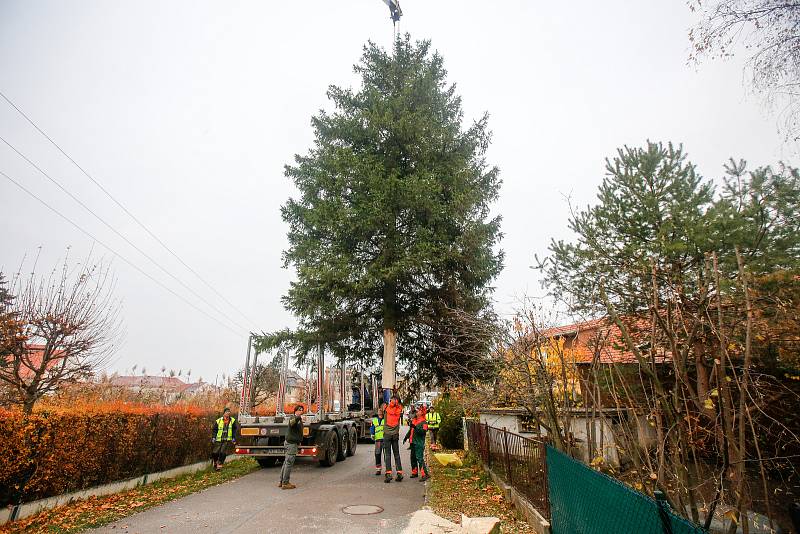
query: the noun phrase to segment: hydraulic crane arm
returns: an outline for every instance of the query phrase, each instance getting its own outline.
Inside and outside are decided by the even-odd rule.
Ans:
[[[395,23],[399,22],[400,18],[403,14],[399,4],[399,0],[383,0],[388,6],[390,10],[391,18]]]

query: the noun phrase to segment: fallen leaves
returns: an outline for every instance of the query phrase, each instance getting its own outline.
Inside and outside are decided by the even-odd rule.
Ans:
[[[462,513],[470,517],[479,517],[492,516],[500,518],[503,531],[525,533],[534,532],[531,526],[518,518],[512,504],[505,499],[501,491],[493,483],[481,466],[470,458],[464,456],[464,451],[453,451],[463,459],[463,467],[455,468],[451,467],[433,466],[431,482],[428,493],[428,503],[436,514],[458,523]]]
[[[65,534],[103,525],[117,520],[137,512],[238,477],[257,469],[257,464],[252,459],[232,461],[220,473],[206,470],[173,479],[164,479],[154,483],[116,494],[100,497],[94,497],[42,512],[27,518],[0,526],[0,533],[40,533],[59,532]],[[121,529],[127,529],[129,525],[123,525]]]

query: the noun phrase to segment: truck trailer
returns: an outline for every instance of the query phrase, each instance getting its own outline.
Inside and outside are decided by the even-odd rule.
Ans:
[[[304,424],[302,441],[299,447],[298,457],[311,458],[319,462],[320,466],[329,467],[354,455],[359,441],[369,438],[372,420],[376,412],[380,390],[377,377],[371,374],[368,379],[362,372],[357,375],[358,386],[354,388],[344,362],[328,370],[328,384],[324,378],[326,372],[324,350],[320,345],[317,352],[315,388],[316,392],[316,411],[302,415]],[[283,413],[288,373],[289,354],[285,354],[280,374],[280,383],[276,405],[276,414],[272,416],[250,414],[257,360],[257,353],[250,357],[252,343],[249,344],[245,366],[239,417],[240,433],[235,451],[237,455],[254,457],[262,467],[271,467],[282,461],[285,455],[285,440],[288,429],[288,416],[292,414]],[[334,410],[332,386],[334,375],[338,375],[339,403]],[[354,402],[357,392],[358,402],[346,403],[349,388]],[[307,402],[309,411],[312,403]]]

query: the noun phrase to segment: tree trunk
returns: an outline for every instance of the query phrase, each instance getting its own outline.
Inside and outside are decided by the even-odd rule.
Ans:
[[[384,391],[394,389],[396,385],[396,363],[397,341],[397,333],[396,329],[398,313],[396,288],[392,283],[387,283],[383,289],[383,311],[382,309],[384,333],[383,334],[384,348],[382,378],[382,387]]]
[[[34,396],[26,395],[23,405],[23,413],[27,415],[31,414],[34,406],[37,399]]]
[[[385,328],[383,334],[384,345],[382,379],[382,387],[385,389],[393,389],[395,386],[396,370],[396,356],[397,334],[393,328]]]
[[[704,406],[704,402],[709,398],[710,388],[710,380],[708,368],[705,362],[705,347],[702,339],[698,339],[693,344],[693,351],[695,359],[696,379],[697,383],[696,390],[699,403],[703,408],[704,413],[709,419],[714,420],[717,416],[716,411],[713,407],[709,408]]]

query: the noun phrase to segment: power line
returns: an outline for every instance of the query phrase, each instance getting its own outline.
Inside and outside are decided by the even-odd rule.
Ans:
[[[52,177],[40,167],[21,152],[4,138],[0,135],[0,140],[60,189],[113,232],[141,254],[167,275],[176,281],[196,297],[207,305],[231,323],[245,331],[250,330],[231,318],[226,314],[165,268],[153,258],[115,228],[67,189],[62,184]]]
[[[42,199],[4,172],[0,170],[0,174],[10,181],[30,196],[55,213],[91,239],[105,248],[115,256],[119,258],[140,273],[185,303],[204,315],[238,336],[242,333],[235,330],[182,296],[143,270],[131,261],[120,254],[73,221]]]
[[[230,301],[211,284],[204,279],[201,275],[190,266],[120,202],[99,182],[93,177],[68,154],[45,132],[13,102],[4,94],[0,90],[0,96],[9,104],[77,168],[91,181],[99,188],[120,208],[144,230],[187,269],[193,274],[206,286],[212,290],[215,294],[221,298],[235,311],[248,322],[254,325],[259,324],[249,317]]]

